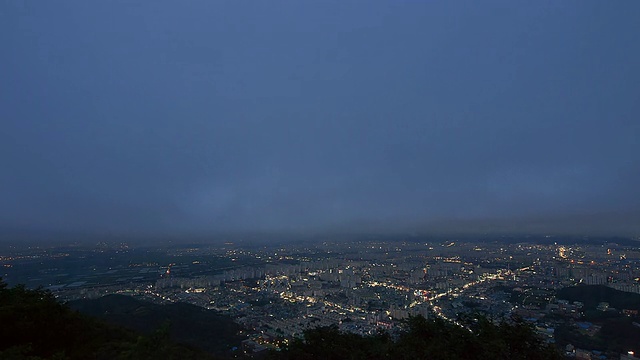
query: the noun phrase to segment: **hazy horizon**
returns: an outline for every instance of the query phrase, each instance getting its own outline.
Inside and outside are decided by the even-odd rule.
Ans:
[[[0,134],[0,238],[7,240],[59,234],[90,234],[116,237],[191,236],[254,233],[515,233],[640,236],[640,41],[639,2],[555,1],[366,2],[237,2],[229,1],[177,3],[169,1],[57,2],[0,2],[0,120],[3,130]]]

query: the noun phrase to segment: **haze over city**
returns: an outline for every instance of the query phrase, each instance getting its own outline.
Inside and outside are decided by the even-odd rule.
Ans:
[[[640,67],[640,2],[563,1],[317,2],[293,1],[270,2],[200,1],[178,3],[164,0],[149,2],[112,1],[0,2],[0,162],[0,237],[6,239],[61,233],[108,234],[119,236],[180,235],[261,232],[463,232],[597,234],[636,236],[640,234]]]

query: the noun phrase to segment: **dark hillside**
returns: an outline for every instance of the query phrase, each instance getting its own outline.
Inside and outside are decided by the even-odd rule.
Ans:
[[[51,293],[40,290],[28,290],[21,286],[10,288],[0,281],[0,359],[112,360],[157,359],[211,359],[209,355],[189,347],[177,345],[170,340],[170,335],[179,341],[208,349],[226,349],[239,338],[234,334],[238,328],[228,318],[211,311],[187,304],[157,305],[122,296],[110,296],[95,300],[74,301],[74,307],[112,321],[145,331],[149,335],[142,335],[71,310],[68,306],[58,303]],[[306,331],[304,340],[294,340],[289,348],[270,354],[276,359],[446,359],[559,359],[560,355],[555,348],[544,343],[529,325],[517,319],[495,323],[483,317],[460,319],[472,331],[442,320],[429,320],[419,317],[409,319],[405,330],[394,338],[387,334],[369,337],[340,332],[336,327],[322,328]]]
[[[173,343],[169,339],[167,326],[159,328],[146,337],[120,327],[114,326],[78,313],[72,310],[67,306],[59,303],[49,292],[41,290],[29,290],[22,286],[9,288],[0,279],[0,359],[27,359],[31,360],[46,359],[68,360],[115,359],[127,360],[142,359],[211,359],[210,355]]]
[[[229,317],[201,307],[185,303],[178,303],[163,305],[155,304],[128,296],[120,295],[108,295],[98,299],[88,299],[69,302],[70,307],[82,313],[102,319],[111,324],[119,325],[134,330],[149,334],[167,322],[171,324],[170,335],[173,341],[190,345],[209,352],[221,354],[240,344],[244,338],[236,334],[241,328]]]
[[[570,301],[578,301],[582,302],[587,310],[594,310],[600,302],[608,302],[610,306],[619,310],[624,309],[633,309],[640,310],[640,294],[625,292],[621,291],[602,285],[581,285],[577,286],[562,288],[557,293],[557,298]]]

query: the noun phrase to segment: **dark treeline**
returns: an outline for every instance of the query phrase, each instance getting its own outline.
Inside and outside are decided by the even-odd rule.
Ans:
[[[165,324],[149,335],[142,335],[75,312],[65,305],[58,302],[50,292],[38,289],[30,290],[21,285],[10,288],[0,279],[0,359],[31,360],[47,359],[64,360],[80,360],[103,359],[107,360],[162,359],[212,359],[209,355],[201,351],[173,343],[169,338],[169,323]]]
[[[295,340],[287,350],[271,354],[272,359],[319,359],[348,359],[352,360],[377,359],[412,359],[447,360],[462,359],[511,360],[518,359],[535,360],[562,359],[563,357],[553,345],[546,344],[535,332],[530,325],[518,319],[512,319],[508,321],[501,321],[495,324],[484,316],[469,317],[461,320],[470,328],[465,328],[440,319],[428,320],[420,316],[408,319],[407,330],[403,332],[394,341],[388,333],[383,333],[373,336],[361,336],[356,334],[340,332],[336,326],[319,328],[306,331],[304,340]]]
[[[122,360],[145,359],[212,359],[211,355],[199,350],[171,342],[168,322],[149,335],[143,335],[73,311],[67,305],[59,303],[50,292],[38,289],[30,290],[21,285],[10,288],[0,279],[0,359],[32,360],[47,359],[65,360],[80,359],[118,359]],[[562,359],[556,348],[544,342],[529,324],[517,319],[494,323],[482,315],[461,319],[467,328],[439,319],[426,319],[422,317],[412,317],[407,321],[406,330],[394,337],[384,331],[372,337],[340,332],[336,326],[306,330],[304,340],[295,339],[288,348],[278,352],[271,352],[268,356],[274,359],[414,359],[492,359]],[[220,324],[211,323],[212,328]]]

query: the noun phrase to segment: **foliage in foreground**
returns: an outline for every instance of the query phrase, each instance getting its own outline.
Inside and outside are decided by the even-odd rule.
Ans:
[[[21,285],[9,289],[0,278],[0,359],[22,359],[26,360],[51,359],[61,360],[72,359],[119,359],[123,360],[144,359],[210,359],[209,355],[172,343],[169,339],[169,325],[166,324],[149,336],[143,336],[119,327],[112,326],[70,310],[67,306],[59,303],[50,292],[39,289],[30,290]]]
[[[557,349],[540,339],[532,327],[520,320],[503,321],[496,324],[481,316],[464,320],[472,331],[440,319],[428,320],[420,316],[409,318],[406,329],[394,342],[388,334],[379,334],[375,336],[361,336],[354,334],[340,332],[337,327],[324,327],[306,331],[304,340],[295,340],[288,349],[278,354],[272,353],[273,358],[286,359],[427,359],[433,360],[446,359],[485,359],[490,360],[503,359],[507,360],[520,359],[532,360],[563,359]]]
[[[246,337],[237,334],[242,328],[230,317],[196,305],[180,302],[160,305],[138,299],[130,296],[113,294],[96,299],[83,299],[71,301],[67,303],[71,309],[76,310],[83,314],[102,320],[109,324],[120,326],[148,335],[168,321],[171,325],[170,337],[173,341],[223,357],[231,355],[229,349],[239,345]]]
[[[57,302],[50,292],[39,290],[29,290],[22,286],[8,287],[0,280],[0,359],[36,360],[43,359],[122,359],[209,359],[210,355],[170,342],[169,337],[169,327],[167,323],[149,336],[143,336],[80,314]],[[354,334],[340,332],[337,327],[326,327],[305,331],[305,340],[295,340],[287,350],[270,355],[277,359],[437,359],[561,359],[559,353],[551,346],[545,344],[528,324],[517,320],[494,323],[483,317],[469,318],[463,321],[472,331],[439,319],[427,320],[422,317],[413,317],[408,320],[407,329],[394,340],[386,333],[365,337]]]

